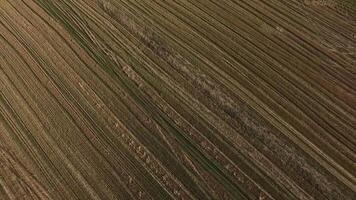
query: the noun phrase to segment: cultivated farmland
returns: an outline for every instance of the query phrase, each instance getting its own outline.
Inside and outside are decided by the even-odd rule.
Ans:
[[[356,3],[352,0],[52,0],[0,0],[0,199],[69,199],[158,199],[270,200],[314,199],[319,200],[356,200]]]

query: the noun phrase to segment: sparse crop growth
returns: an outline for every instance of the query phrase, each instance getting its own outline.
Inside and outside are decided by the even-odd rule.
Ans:
[[[350,0],[168,0],[0,0],[0,199],[156,199],[236,200],[253,199],[264,200],[303,199],[356,200],[356,20],[356,4]]]

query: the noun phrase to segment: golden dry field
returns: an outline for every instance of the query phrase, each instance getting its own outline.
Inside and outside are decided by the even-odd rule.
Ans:
[[[254,200],[356,200],[356,0],[0,0],[0,200],[62,200],[80,199],[155,200],[177,199]]]

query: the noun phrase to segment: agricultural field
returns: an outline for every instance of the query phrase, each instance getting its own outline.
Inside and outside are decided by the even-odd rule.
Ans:
[[[0,200],[34,199],[45,200],[133,199],[156,200],[176,199],[257,200],[356,200],[356,1],[352,0],[0,0]]]

